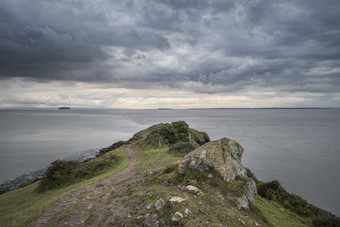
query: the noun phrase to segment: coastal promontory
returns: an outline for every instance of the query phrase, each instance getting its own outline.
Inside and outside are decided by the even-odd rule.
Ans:
[[[190,128],[185,121],[157,124],[135,134],[129,140],[116,142],[108,147],[101,149],[95,158],[81,162],[62,160],[56,160],[49,166],[41,179],[22,185],[17,189],[0,195],[0,222],[5,226],[154,226],[340,226],[339,218],[328,212],[312,205],[300,197],[286,191],[278,181],[262,182],[256,178],[254,174],[242,164],[241,157],[246,150],[235,140],[225,137],[211,142],[207,133]]]

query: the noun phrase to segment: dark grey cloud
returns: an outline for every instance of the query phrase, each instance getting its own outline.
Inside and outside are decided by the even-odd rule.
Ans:
[[[191,89],[196,92],[230,92],[251,87],[259,89],[266,88],[274,88],[280,91],[294,91],[324,93],[338,92],[340,78],[340,2],[335,0],[318,1],[314,0],[288,1],[254,0],[229,1],[221,0],[161,0],[147,1],[141,0],[111,1],[107,0],[85,1],[60,0],[56,1],[29,0],[2,0],[0,4],[0,77],[4,79],[14,77],[22,77],[37,80],[60,80],[110,82],[131,88],[164,86]],[[199,83],[200,87],[190,87],[188,82]]]

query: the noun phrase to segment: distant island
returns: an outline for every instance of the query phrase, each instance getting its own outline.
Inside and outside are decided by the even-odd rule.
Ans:
[[[172,108],[158,108],[158,110],[172,110]]]
[[[57,109],[62,110],[66,110],[67,108],[67,110],[72,108],[68,107],[60,107]]]

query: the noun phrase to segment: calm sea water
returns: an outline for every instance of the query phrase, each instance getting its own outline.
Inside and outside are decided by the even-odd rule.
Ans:
[[[317,109],[313,110],[299,109],[260,109],[246,110],[234,109],[220,110],[213,110],[0,110],[0,183],[14,178],[22,174],[48,166],[52,161],[63,158],[79,151],[105,147],[119,140],[127,140],[136,132],[157,123],[184,120],[193,128],[207,132],[213,140],[223,137],[227,137],[237,140],[245,149],[243,157],[243,164],[251,169],[260,180],[266,181],[278,179],[288,191],[298,194],[312,203],[330,211],[340,217],[340,198],[338,194],[340,190],[340,110],[328,109]]]

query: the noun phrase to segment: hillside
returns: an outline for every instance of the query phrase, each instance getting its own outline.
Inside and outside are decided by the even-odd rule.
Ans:
[[[308,203],[300,197],[288,193],[276,182],[262,183],[247,169],[241,163],[243,147],[235,141],[227,138],[211,141],[206,133],[189,128],[185,122],[179,121],[168,124],[158,124],[137,133],[128,141],[120,141],[107,148],[103,148],[97,158],[83,163],[56,161],[49,167],[42,180],[21,187],[13,191],[0,195],[0,223],[4,226],[340,226],[339,218]]]

